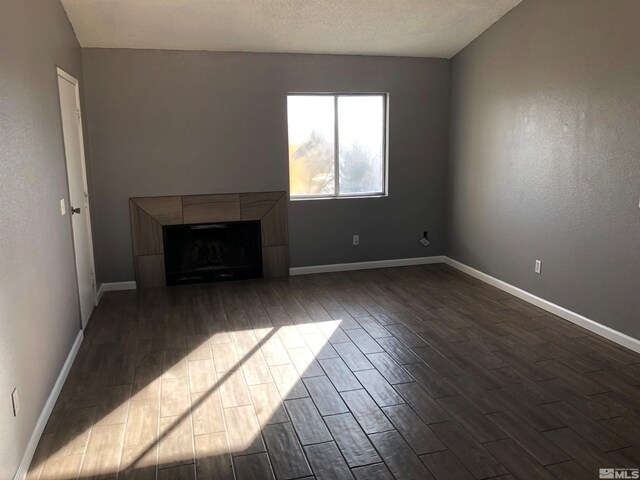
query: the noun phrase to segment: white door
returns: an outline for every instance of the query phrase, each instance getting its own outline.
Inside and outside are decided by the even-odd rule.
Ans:
[[[64,142],[69,190],[69,204],[67,210],[71,216],[78,288],[82,323],[82,329],[86,326],[96,302],[95,270],[94,263],[86,172],[81,117],[79,87],[77,80],[58,68],[58,82]]]

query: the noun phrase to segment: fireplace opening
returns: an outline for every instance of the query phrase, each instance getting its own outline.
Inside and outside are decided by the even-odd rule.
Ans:
[[[168,286],[175,285],[255,278],[263,277],[262,264],[261,232],[260,221],[234,222],[163,226],[166,283]]]

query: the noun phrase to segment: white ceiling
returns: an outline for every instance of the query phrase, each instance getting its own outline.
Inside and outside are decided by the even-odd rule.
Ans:
[[[450,58],[463,48],[522,0],[61,0],[82,47],[140,48],[147,49],[349,54],[408,56]]]

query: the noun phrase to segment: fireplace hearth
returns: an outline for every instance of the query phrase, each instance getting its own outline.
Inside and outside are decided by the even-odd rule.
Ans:
[[[261,230],[259,221],[248,221],[244,222],[233,222],[163,226],[166,281],[168,286],[174,285],[255,278],[262,278]]]

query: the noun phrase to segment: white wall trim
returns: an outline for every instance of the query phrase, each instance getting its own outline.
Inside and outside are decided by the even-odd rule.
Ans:
[[[118,282],[102,283],[99,288],[98,291],[96,302],[97,305],[100,301],[104,292],[111,291],[132,290],[136,290],[137,286],[135,281],[127,281],[123,282]]]
[[[627,335],[544,299],[489,275],[448,257],[444,257],[444,263],[454,268],[532,304],[557,316],[569,321],[635,352],[640,353],[640,340]]]
[[[84,337],[82,329],[80,330],[63,365],[62,369],[44,406],[38,419],[27,446],[19,467],[14,477],[14,480],[24,480],[28,472],[29,467],[40,439],[61,391]]]
[[[423,257],[383,260],[362,262],[323,265],[299,267],[289,268],[289,274],[293,276],[309,274],[359,270],[373,269],[394,267],[443,263],[445,258],[444,256],[431,256],[427,257]]]

